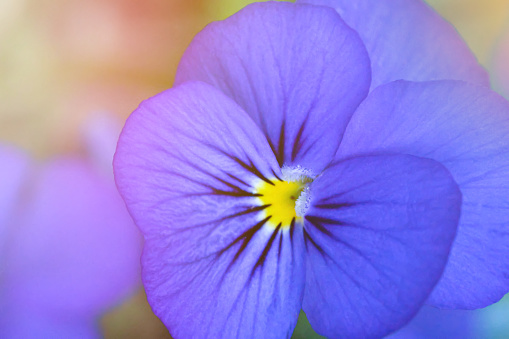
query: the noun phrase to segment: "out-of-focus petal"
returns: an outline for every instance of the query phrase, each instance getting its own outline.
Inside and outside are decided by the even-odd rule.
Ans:
[[[115,177],[119,188],[135,221],[144,233],[146,241],[142,258],[143,279],[149,302],[154,312],[176,337],[214,338],[219,337],[286,337],[293,330],[300,310],[304,278],[302,251],[302,232],[286,230],[271,226],[263,212],[268,206],[260,204],[255,188],[259,182],[272,183],[281,173],[276,160],[262,132],[238,105],[218,90],[204,83],[188,82],[160,94],[144,102],[129,118],[120,137],[114,163]]]
[[[85,162],[76,159],[62,158],[46,164],[34,178],[28,200],[10,233],[7,254],[6,290],[12,302],[20,304],[55,318],[74,315],[79,317],[96,315],[113,306],[133,291],[139,282],[139,260],[141,245],[141,238],[111,180]]]
[[[81,134],[83,142],[85,146],[88,158],[97,168],[102,170],[107,175],[113,176],[113,170],[112,163],[119,135],[122,128],[122,122],[115,116],[106,112],[96,112],[90,116],[82,127]]]
[[[445,266],[460,214],[461,193],[447,170],[436,161],[405,155],[386,155],[353,158],[339,162],[328,168],[310,187],[312,194],[309,209],[305,217],[304,239],[308,255],[303,309],[314,329],[319,333],[328,337],[367,338],[381,337],[403,326],[420,308],[439,279]]]
[[[4,145],[0,144],[0,272],[2,264],[2,244],[5,240],[5,232],[9,223],[12,218],[16,208],[21,201],[22,187],[26,181],[30,167],[31,161],[27,154],[12,146]]]
[[[415,81],[437,80],[446,79],[463,80],[485,85],[489,84],[488,76],[486,72],[478,63],[474,55],[453,27],[436,13],[430,6],[420,0],[301,0],[297,2],[334,7],[348,25],[358,32],[367,48],[371,60],[372,74],[371,88],[399,79]]]
[[[424,306],[408,325],[388,337],[388,339],[422,339],[437,338],[460,339],[475,339],[482,338],[481,325],[481,319],[479,311],[463,310],[442,310],[428,306]]]
[[[358,154],[377,152],[399,152],[433,159],[442,163],[451,173],[461,189],[463,200],[459,228],[444,275],[432,294],[429,303],[440,308],[459,308],[472,309],[486,306],[499,300],[509,289],[509,261],[501,259],[509,256],[509,215],[508,210],[509,180],[509,103],[487,88],[458,81],[441,81],[418,83],[399,81],[381,87],[370,94],[351,120],[338,151],[338,158],[349,157]]]
[[[60,319],[55,319],[40,314],[41,310],[33,310],[16,307],[18,305],[9,305],[14,307],[0,310],[0,337],[5,338],[21,339],[42,338],[89,339],[97,339],[101,338],[100,330],[94,319],[81,319],[67,318],[64,316]]]
[[[299,165],[319,173],[332,159],[347,122],[360,102],[366,96],[370,82],[370,63],[364,46],[356,33],[348,27],[334,11],[330,8],[286,3],[268,2],[252,4],[224,21],[212,23],[196,36],[182,58],[176,77],[176,84],[191,80],[204,81],[220,89],[239,104],[261,128],[280,164]]]

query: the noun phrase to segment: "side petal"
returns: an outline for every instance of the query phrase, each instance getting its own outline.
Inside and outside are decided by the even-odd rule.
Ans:
[[[26,309],[44,310],[44,315],[56,319],[63,317],[95,317],[118,303],[138,286],[140,281],[139,258],[141,250],[141,238],[111,180],[96,172],[89,164],[77,159],[61,158],[44,165],[30,186],[29,197],[10,232],[6,260],[6,289],[12,303],[23,305]]]
[[[270,185],[282,175],[278,164],[263,134],[247,114],[232,100],[210,85],[190,82],[180,85],[146,101],[129,118],[120,137],[114,163],[114,168],[117,185],[136,223],[144,233],[146,241],[142,258],[143,280],[148,299],[154,312],[176,337],[214,338],[219,337],[288,337],[297,320],[300,309],[304,279],[303,274],[302,231],[299,238],[295,225],[286,230],[271,224],[264,211],[269,206],[261,204],[256,188],[260,181]]]
[[[373,91],[356,113],[348,126],[344,139],[338,151],[338,158],[349,157],[355,154],[378,152],[399,152],[433,159],[440,162],[451,172],[463,195],[462,213],[457,235],[446,270],[429,301],[432,305],[442,308],[463,308],[468,309],[484,307],[497,301],[509,291],[509,261],[501,258],[509,257],[509,215],[508,211],[509,177],[509,103],[487,88],[456,81],[443,81],[420,83],[399,81],[381,87]]]
[[[404,155],[384,155],[353,158],[336,163],[324,171],[323,175],[314,181],[310,188],[312,195],[305,219],[304,239],[308,255],[303,309],[314,329],[320,334],[329,337],[362,338],[376,338],[384,336],[406,324],[423,304],[442,274],[456,230],[461,204],[461,195],[455,183],[446,169],[436,161]]]
[[[356,33],[347,26],[333,10],[323,7],[273,2],[251,4],[226,20],[210,24],[196,36],[182,58],[176,77],[176,84],[191,80],[204,81],[220,89],[239,104],[250,115],[266,136],[280,164],[299,165],[312,170],[318,174],[332,159],[347,122],[358,105],[366,96],[370,81],[370,64],[365,48]]]
[[[348,25],[358,32],[367,48],[371,60],[372,72],[372,79],[371,88],[399,79],[415,81],[440,80],[445,79],[463,80],[485,85],[490,85],[487,73],[478,63],[473,54],[454,28],[422,0],[302,0],[297,2],[334,7]]]

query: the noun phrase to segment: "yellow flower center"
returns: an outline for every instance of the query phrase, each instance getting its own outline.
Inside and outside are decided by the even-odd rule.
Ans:
[[[266,182],[261,182],[256,189],[257,193],[261,195],[258,199],[262,205],[268,205],[268,207],[264,210],[266,214],[265,217],[270,216],[269,223],[275,227],[279,226],[282,228],[290,227],[293,222],[301,220],[301,216],[297,215],[296,208],[296,204],[298,199],[305,188],[307,183],[311,181],[311,179],[308,180],[287,182],[274,179],[271,184]]]

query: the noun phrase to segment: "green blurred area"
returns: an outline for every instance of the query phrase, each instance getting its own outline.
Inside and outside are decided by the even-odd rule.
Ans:
[[[305,314],[302,310],[299,315],[298,322],[292,336],[293,339],[317,339],[326,338],[324,337],[319,335],[314,331],[309,322]]]

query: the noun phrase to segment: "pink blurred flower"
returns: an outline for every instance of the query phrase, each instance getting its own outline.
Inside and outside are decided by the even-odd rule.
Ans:
[[[112,122],[105,124],[108,120],[102,117],[103,129],[97,129],[98,123],[91,124],[95,131],[87,134],[89,156],[85,159],[76,157],[60,157],[39,165],[18,150],[4,147],[0,148],[0,161],[4,166],[0,174],[0,186],[10,188],[0,197],[0,227],[5,228],[0,290],[0,337],[45,337],[98,337],[97,318],[132,293],[139,284],[139,260],[141,245],[141,238],[116,190],[111,173],[112,153],[106,154],[114,145],[117,130]]]

